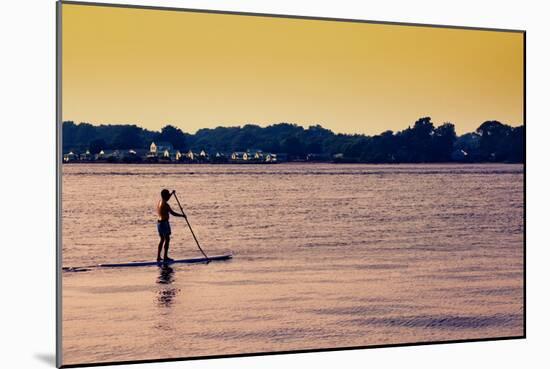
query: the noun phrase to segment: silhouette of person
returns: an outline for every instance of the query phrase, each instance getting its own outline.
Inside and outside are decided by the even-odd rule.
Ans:
[[[168,257],[168,251],[170,242],[171,230],[169,219],[170,214],[175,216],[182,217],[186,217],[185,213],[180,214],[173,211],[169,205],[168,202],[172,195],[173,195],[174,191],[170,192],[166,189],[161,190],[161,198],[157,204],[157,213],[158,217],[157,224],[157,228],[160,239],[158,247],[157,258],[157,262],[160,262],[162,260],[165,262],[173,261],[174,260]],[[161,259],[161,252],[164,247],[164,257],[165,258]]]

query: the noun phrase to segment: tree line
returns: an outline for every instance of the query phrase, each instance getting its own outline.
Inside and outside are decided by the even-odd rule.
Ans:
[[[328,158],[339,162],[395,163],[448,162],[454,161],[471,162],[509,162],[520,163],[525,161],[525,129],[523,125],[515,127],[496,121],[487,121],[481,124],[476,131],[458,136],[452,123],[444,123],[436,127],[428,116],[417,120],[412,126],[397,132],[389,130],[377,135],[370,136],[359,134],[337,134],[319,125],[313,125],[306,128],[295,124],[281,123],[265,127],[249,124],[239,127],[221,127],[200,129],[194,134],[186,133],[172,125],[167,125],[159,131],[152,131],[133,125],[94,125],[86,123],[63,122],[63,152],[74,151],[81,152],[88,150],[93,154],[110,149],[147,149],[151,142],[169,142],[177,149],[183,152],[187,150],[230,153],[235,151],[258,150],[276,153],[286,153],[291,160],[304,160],[309,157]]]

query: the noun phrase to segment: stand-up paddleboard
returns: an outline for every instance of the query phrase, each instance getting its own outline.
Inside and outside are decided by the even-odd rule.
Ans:
[[[194,263],[205,263],[211,261],[221,261],[228,260],[232,258],[232,254],[226,254],[224,255],[209,256],[208,258],[201,257],[197,258],[182,259],[178,259],[166,262],[162,261],[159,262],[155,261],[142,261],[123,263],[110,263],[96,265],[99,267],[129,267],[152,266],[159,266],[175,264],[180,263],[185,263],[189,264]]]

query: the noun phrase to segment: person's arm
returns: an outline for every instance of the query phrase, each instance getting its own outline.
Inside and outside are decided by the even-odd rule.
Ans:
[[[179,214],[181,213],[174,212],[168,204],[167,203],[169,213],[174,216],[178,217],[182,217],[186,218],[186,217],[185,213]]]

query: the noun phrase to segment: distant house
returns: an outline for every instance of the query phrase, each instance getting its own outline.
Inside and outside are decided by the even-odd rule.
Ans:
[[[158,148],[154,141],[152,142],[150,146],[149,151],[146,155],[146,160],[152,162],[157,161],[158,159]]]
[[[200,155],[199,154],[194,152],[191,150],[189,150],[187,154],[187,159],[190,161],[194,161],[198,160]]]
[[[269,163],[273,163],[277,162],[277,154],[268,153],[265,157],[265,161]]]
[[[164,150],[160,151],[159,150],[158,161],[164,163],[172,162],[172,157],[171,152],[167,149],[165,148]],[[158,145],[157,148],[160,148],[160,145]]]
[[[207,160],[209,156],[207,152],[205,150],[201,150],[199,154],[200,158],[202,161]]]
[[[86,150],[86,152],[80,154],[79,156],[79,160],[82,161],[91,161],[93,157],[92,156],[89,150]]]
[[[261,151],[256,151],[254,155],[254,159],[260,161],[264,161],[264,153]]]
[[[130,163],[134,163],[141,162],[143,158],[144,157],[145,157],[147,153],[146,150],[142,149],[138,149],[134,150],[135,149],[131,149],[124,152],[122,159],[125,162]]]
[[[152,142],[150,146],[150,148],[149,153],[154,154],[156,155],[157,153],[157,145],[154,143],[156,142]]]
[[[123,158],[119,150],[102,150],[97,154],[95,156],[95,160],[98,161],[104,161],[113,162],[118,161]],[[128,155],[126,154],[125,153],[124,158]]]
[[[211,158],[211,162],[214,163],[225,163],[229,160],[228,159],[225,154],[220,152],[216,152],[214,156]]]
[[[100,150],[100,152],[99,153],[95,155],[95,160],[104,160],[106,159],[104,150]]]
[[[182,161],[184,157],[184,155],[178,150],[176,151],[175,160],[178,161]]]
[[[249,152],[245,152],[242,157],[243,160],[246,161],[250,161],[254,160],[254,154],[253,154]]]
[[[243,158],[246,153],[244,152],[233,152],[231,155],[231,159],[234,161],[238,161],[243,160]]]
[[[64,155],[63,156],[63,162],[67,162],[65,163],[76,161],[78,157],[77,156],[74,152],[70,151],[70,152]]]
[[[105,151],[106,156],[107,160],[118,160],[121,156],[120,152],[117,148],[116,150],[109,150]]]

